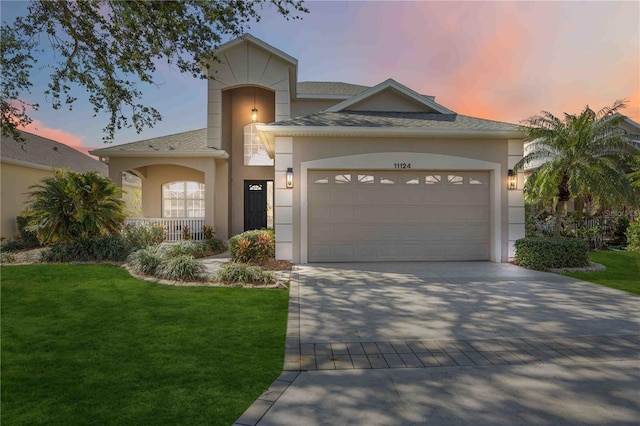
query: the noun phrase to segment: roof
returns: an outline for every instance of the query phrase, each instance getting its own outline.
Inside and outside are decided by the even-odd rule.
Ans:
[[[1,149],[0,156],[1,162],[46,170],[53,168],[69,168],[76,172],[82,173],[92,171],[99,173],[103,175],[108,175],[108,166],[101,162],[62,143],[27,132],[21,131],[24,141],[18,141],[9,137],[3,137],[1,141]]]
[[[174,157],[183,156],[210,156],[227,158],[227,153],[223,150],[207,146],[207,129],[205,128],[175,134],[153,138],[143,140],[90,151],[93,155],[104,157],[129,156],[170,156]]]
[[[305,116],[299,117],[270,124],[264,127],[294,127],[301,126],[324,127],[373,127],[427,129],[450,130],[506,131],[517,131],[517,125],[496,121],[483,119],[457,114],[450,114],[419,112],[391,112],[369,111],[351,111],[331,112],[324,111]]]
[[[306,82],[297,82],[297,93],[298,97],[330,96],[341,98],[349,98],[370,88],[367,86],[338,82],[304,81]]]

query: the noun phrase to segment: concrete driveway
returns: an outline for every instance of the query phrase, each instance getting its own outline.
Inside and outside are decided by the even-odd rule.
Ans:
[[[640,297],[558,275],[525,270],[512,265],[483,262],[456,263],[393,263],[298,265],[292,279],[285,371],[236,423],[244,425],[391,425],[422,424],[445,425],[580,424],[589,425],[640,424]]]

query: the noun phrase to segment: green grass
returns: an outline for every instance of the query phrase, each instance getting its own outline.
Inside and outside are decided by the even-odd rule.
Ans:
[[[606,266],[606,271],[598,272],[574,273],[566,273],[565,275],[617,289],[633,293],[640,295],[640,253],[629,252],[625,251],[602,251],[590,253],[590,260]]]
[[[8,425],[124,425],[137,424],[230,425],[268,387],[281,371],[284,354],[288,291],[201,287],[172,287],[134,279],[122,268],[103,265],[34,265],[30,266],[2,266],[1,271],[1,344],[1,423]]]

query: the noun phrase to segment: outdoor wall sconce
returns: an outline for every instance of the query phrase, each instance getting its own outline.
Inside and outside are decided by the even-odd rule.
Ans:
[[[293,188],[293,169],[291,168],[287,168],[286,175],[286,188]]]
[[[252,123],[256,123],[258,120],[258,110],[256,107],[256,95],[255,86],[253,89],[253,107],[251,111],[251,119]]]
[[[507,186],[509,190],[513,190],[517,189],[517,183],[518,179],[517,175],[514,171],[513,169],[509,169],[508,172]]]

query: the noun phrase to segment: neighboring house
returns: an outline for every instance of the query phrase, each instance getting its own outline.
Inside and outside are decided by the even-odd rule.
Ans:
[[[372,87],[332,82],[297,82],[297,60],[249,34],[222,45],[217,52],[222,62],[211,64],[211,79],[208,84],[207,128],[91,151],[109,162],[110,177],[119,185],[123,171],[134,173],[142,179],[142,214],[149,219],[179,221],[183,218],[201,218],[201,223],[211,225],[222,239],[249,229],[273,227],[276,233],[276,257],[300,263],[346,261],[473,260],[508,261],[513,255],[513,243],[524,235],[524,205],[522,189],[507,190],[508,171],[522,157],[523,139],[515,125],[460,115],[435,102],[435,97],[422,95],[391,79]]]
[[[2,238],[11,238],[17,234],[16,217],[23,211],[28,198],[27,193],[31,191],[30,186],[41,183],[46,177],[53,177],[53,168],[68,168],[77,172],[83,172],[94,171],[104,176],[108,176],[108,168],[105,164],[61,143],[26,132],[21,132],[25,141],[17,141],[12,138],[2,138],[0,155],[1,171],[1,227],[0,231]]]

